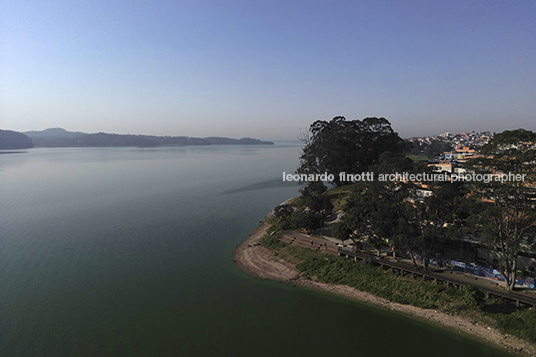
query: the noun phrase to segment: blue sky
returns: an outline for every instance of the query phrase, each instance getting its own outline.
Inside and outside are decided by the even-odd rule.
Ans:
[[[60,127],[73,131],[168,135],[250,137],[277,140],[294,138],[316,120],[342,115],[349,119],[360,119],[370,116],[386,117],[403,137],[466,131],[497,131],[520,128],[536,131],[536,1],[426,1],[141,1],[46,1],[6,0],[0,6],[0,128],[21,131]]]

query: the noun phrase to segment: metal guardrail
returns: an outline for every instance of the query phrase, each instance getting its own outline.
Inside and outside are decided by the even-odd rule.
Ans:
[[[345,256],[354,260],[367,258],[371,259],[374,264],[380,266],[384,269],[389,269],[392,271],[399,271],[402,276],[410,276],[415,279],[421,277],[423,281],[429,280],[438,283],[443,283],[450,287],[450,285],[456,286],[460,289],[465,285],[471,285],[477,290],[483,292],[487,298],[494,296],[500,298],[502,301],[507,300],[515,302],[518,307],[522,304],[536,308],[536,298],[532,298],[518,294],[514,292],[501,291],[476,284],[472,284],[461,279],[456,279],[451,270],[447,272],[442,270],[425,270],[420,267],[415,267],[402,263],[385,260],[371,254],[353,252],[337,246],[332,243],[325,243],[325,241],[312,237],[303,235],[298,233],[285,235],[280,239],[284,242],[338,256]],[[479,279],[475,275],[475,281]]]
[[[406,264],[384,260],[368,254],[351,252],[343,249],[339,249],[338,256],[345,256],[348,258],[354,258],[354,260],[368,258],[372,258],[373,264],[378,265],[385,269],[386,267],[392,271],[398,270],[402,276],[422,277],[423,281],[427,280],[432,280],[436,283],[444,283],[448,286],[452,285],[457,286],[461,289],[463,285],[471,285],[477,290],[482,291],[486,296],[487,299],[491,296],[499,297],[502,301],[507,300],[515,302],[518,307],[522,304],[536,308],[536,299],[521,295],[514,292],[501,291],[465,282],[448,275],[445,271],[432,271],[421,268],[407,266]]]

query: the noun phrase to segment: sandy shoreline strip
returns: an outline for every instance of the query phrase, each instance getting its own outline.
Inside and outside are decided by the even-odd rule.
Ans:
[[[455,329],[472,335],[508,352],[522,356],[536,356],[536,347],[524,341],[512,336],[503,334],[494,329],[467,319],[437,311],[410,306],[391,302],[368,293],[359,291],[354,288],[344,285],[327,284],[306,279],[300,276],[300,272],[290,263],[273,255],[270,251],[262,246],[259,241],[267,232],[271,225],[265,222],[240,244],[233,253],[233,259],[238,266],[248,274],[258,278],[284,282],[303,287],[334,293],[355,301],[368,303],[388,310],[402,313],[416,318],[434,322],[442,326]]]

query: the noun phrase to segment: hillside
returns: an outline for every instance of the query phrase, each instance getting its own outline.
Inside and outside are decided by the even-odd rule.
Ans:
[[[34,145],[38,147],[120,147],[135,146],[139,147],[162,146],[185,146],[208,145],[273,145],[273,142],[248,138],[236,139],[220,137],[198,138],[183,136],[159,136],[120,134],[99,133],[91,134],[79,132],[70,132],[60,128],[52,128],[41,131],[30,131],[25,133],[32,140]]]
[[[33,146],[32,140],[26,135],[18,132],[7,130],[0,130],[0,150],[11,149],[15,149],[32,148]]]

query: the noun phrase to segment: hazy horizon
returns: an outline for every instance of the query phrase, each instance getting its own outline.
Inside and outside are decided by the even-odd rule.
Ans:
[[[52,127],[39,130],[28,130],[21,133],[34,132],[40,132],[45,131],[51,129],[62,129],[68,132],[79,132],[83,134],[91,134],[102,133],[102,131],[88,132],[84,132],[76,130],[70,130],[65,128],[57,127]],[[464,132],[453,132],[445,131],[445,132],[419,136],[415,135],[411,136],[401,136],[402,139],[408,139],[413,137],[432,136],[439,136],[448,132],[452,134],[459,134]],[[261,139],[266,140],[278,142],[289,142],[293,141],[297,142],[301,142],[298,134],[293,140],[293,138],[283,139]],[[142,133],[136,134],[125,132],[108,132],[105,134],[131,135],[151,135]],[[251,136],[246,136],[244,137],[228,137],[231,138],[238,139],[250,137],[249,138],[259,139]],[[475,132],[495,132],[490,130],[474,130]],[[166,134],[162,135],[154,135],[157,136],[188,136],[186,135],[171,135]],[[219,135],[214,136],[200,136],[196,138],[218,137]],[[12,129],[0,128],[0,130],[10,130]],[[473,132],[472,130],[466,132]]]
[[[536,12],[536,3],[529,1],[460,1],[438,2],[416,1],[342,1],[331,3],[296,1],[245,2],[237,1],[111,3],[100,0],[86,3],[23,1],[0,3],[0,128],[22,132],[57,127],[72,131],[168,136],[256,138],[275,141],[293,140],[316,120],[328,120],[341,115],[350,120],[368,117],[386,117],[401,137],[437,135],[447,132],[500,131],[522,128],[535,131],[536,31],[533,22]]]

